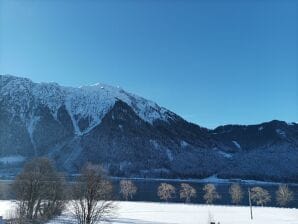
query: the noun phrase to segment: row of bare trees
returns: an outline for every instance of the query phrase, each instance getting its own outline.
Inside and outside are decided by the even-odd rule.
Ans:
[[[177,192],[175,187],[173,185],[166,183],[161,183],[158,188],[157,193],[157,194],[161,200],[168,201],[176,197]],[[185,183],[181,183],[179,193],[180,199],[185,200],[186,204],[187,203],[191,202],[191,200],[197,197],[197,193],[196,189],[189,184]],[[208,184],[203,187],[203,190],[205,193],[203,197],[207,204],[212,204],[215,200],[220,198],[220,195],[217,193],[215,185],[211,184]]]
[[[179,193],[173,185],[166,183],[161,183],[157,190],[157,194],[160,199],[164,201],[169,201],[172,199],[176,198],[177,194],[178,193],[181,200],[183,200],[187,203],[191,202],[191,200],[197,198],[197,192],[194,187],[187,183],[181,183]],[[251,196],[251,200],[257,205],[263,206],[267,204],[271,201],[271,196],[269,192],[265,189],[260,187],[253,187],[250,191]],[[279,206],[285,206],[294,200],[294,196],[293,192],[289,189],[287,185],[280,185],[276,193],[276,201]],[[130,180],[120,180],[120,192],[123,198],[126,200],[132,199],[137,192],[137,188],[134,183]],[[204,193],[203,197],[206,203],[211,204],[222,197],[217,191],[215,184],[206,184],[203,188]],[[229,189],[229,193],[231,200],[232,204],[240,204],[243,200],[245,192],[239,184],[232,184]]]
[[[15,224],[37,224],[44,223],[56,216],[60,215],[63,211],[67,210],[72,213],[74,218],[78,224],[95,224],[102,220],[113,211],[115,207],[112,198],[112,185],[101,167],[90,164],[85,165],[75,182],[67,185],[62,174],[57,172],[52,162],[45,158],[36,158],[26,164],[22,172],[16,178],[13,184],[13,190],[15,194],[17,203],[15,210],[10,214],[13,214],[8,223]]]
[[[251,200],[257,205],[263,206],[270,202],[271,202],[272,199],[270,193],[265,189],[261,187],[254,187],[251,189],[249,189],[251,196]],[[280,185],[276,192],[275,191],[276,199],[276,203],[280,206],[285,206],[292,202],[294,199],[294,195],[293,191],[290,190],[287,185]],[[232,203],[236,204],[240,204],[243,198],[244,194],[244,193],[242,189],[239,184],[232,184],[230,188],[230,193],[232,201]]]
[[[260,187],[254,187],[249,190],[251,195],[251,201],[257,205],[263,206],[271,202],[271,196],[269,192],[265,189]],[[279,206],[285,206],[294,200],[294,193],[289,189],[287,185],[280,185],[276,193],[276,201]],[[161,200],[168,201],[176,197],[177,192],[175,187],[173,185],[166,183],[161,183],[158,188],[157,193]],[[190,185],[186,183],[181,183],[179,193],[180,199],[184,200],[187,203],[191,202],[191,200],[197,198],[197,192],[195,188]],[[222,197],[217,191],[215,184],[206,184],[203,188],[204,193],[203,198],[207,204],[211,204]],[[231,202],[234,204],[240,204],[243,200],[245,193],[241,186],[238,184],[232,184],[229,189],[229,193],[231,198]]]

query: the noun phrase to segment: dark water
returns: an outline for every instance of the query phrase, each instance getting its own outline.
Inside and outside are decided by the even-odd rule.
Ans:
[[[136,195],[130,201],[139,201],[158,202],[162,202],[157,195],[157,190],[158,186],[162,183],[168,183],[173,185],[176,189],[176,197],[170,200],[169,202],[173,202],[184,203],[184,201],[179,198],[180,183],[187,183],[196,189],[197,193],[197,197],[192,199],[191,203],[198,204],[204,204],[205,202],[203,198],[204,193],[203,188],[206,183],[197,182],[193,181],[164,180],[144,179],[133,179],[132,182],[136,185],[138,189]],[[271,197],[271,201],[265,206],[270,206],[279,207],[276,203],[276,192],[280,184],[270,183],[255,183],[251,184],[244,182],[237,182],[241,186],[244,193],[244,197],[240,205],[249,205],[248,198],[248,189],[257,186],[261,187],[269,191]],[[233,181],[226,183],[211,183],[215,185],[218,193],[221,197],[221,198],[217,200],[212,204],[225,205],[231,205],[231,198],[229,192],[229,188],[233,182]],[[0,199],[14,199],[13,192],[11,192],[11,185],[12,181],[0,181],[0,190],[5,191],[5,194],[0,195]],[[288,184],[289,189],[294,192],[294,200],[286,206],[293,208],[298,208],[298,184]],[[119,184],[122,179],[112,179],[113,189],[114,187],[115,200],[123,200],[120,194],[120,189]]]
[[[199,204],[204,204],[205,202],[203,198],[204,193],[203,188],[206,183],[191,182],[185,181],[178,181],[170,180],[172,181],[162,180],[154,180],[138,179],[136,180],[132,180],[138,189],[137,193],[131,201],[142,201],[159,202],[161,201],[157,195],[157,190],[158,186],[162,183],[168,183],[173,185],[176,189],[176,197],[169,201],[174,202],[179,202],[183,203],[184,201],[179,198],[180,183],[188,183],[196,189],[197,193],[197,198],[192,199],[192,203]],[[244,197],[240,205],[249,205],[248,198],[248,189],[257,186],[261,187],[269,191],[271,198],[271,202],[265,206],[277,206],[275,197],[279,184],[264,184],[260,183],[256,184],[250,184],[241,182],[243,183],[239,183],[244,193]],[[215,201],[214,204],[227,205],[231,205],[231,198],[229,192],[229,188],[233,182],[229,183],[213,183],[216,187],[217,192],[220,194],[221,198]],[[288,184],[289,189],[294,192],[294,200],[286,207],[298,208],[298,184]],[[121,200],[119,185],[120,180],[113,180],[113,184],[115,188],[115,193],[118,200]]]

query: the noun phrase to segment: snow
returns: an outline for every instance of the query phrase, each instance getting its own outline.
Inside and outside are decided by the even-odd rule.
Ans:
[[[60,107],[65,106],[71,118],[75,131],[76,135],[82,135],[87,133],[100,123],[103,118],[113,107],[118,100],[122,101],[129,105],[140,118],[151,124],[157,120],[161,120],[166,121],[170,118],[171,112],[151,101],[127,92],[120,88],[98,83],[88,86],[81,86],[80,88],[66,87],[60,86],[55,83],[33,83],[30,79],[16,77],[8,75],[0,76],[0,94],[5,97],[9,104],[14,106],[8,107],[15,116],[20,115],[28,125],[28,132],[33,133],[35,123],[38,122],[37,118],[32,115],[31,111],[38,106],[41,105],[47,106],[55,119],[57,119],[57,114]],[[84,130],[80,130],[78,123],[82,119],[89,122],[89,126]]]
[[[193,180],[193,182],[204,183],[218,183],[216,184],[221,183],[228,183],[231,181],[228,179],[222,179],[217,177],[217,175],[212,175],[212,176],[202,179],[196,180],[198,181]]]
[[[55,119],[57,120],[57,114],[58,110],[63,103],[64,102],[65,90],[62,88],[56,83],[42,83],[38,84],[33,84],[32,93],[33,97],[37,100],[37,102],[43,105],[46,105],[50,110]]]
[[[158,142],[158,141],[151,139],[149,140],[150,144],[155,148],[153,149],[160,150],[161,148],[161,147],[159,143]],[[165,151],[167,156],[169,160],[169,161],[173,161],[174,157],[172,151],[170,149],[166,148]]]
[[[67,92],[65,104],[68,111],[71,116],[72,121],[75,128],[76,135],[81,135],[87,133],[100,123],[103,117],[111,110],[114,105],[116,101],[117,94],[113,93],[113,90],[109,91],[108,87],[101,89],[99,85],[95,85],[91,86],[78,88],[67,88]],[[78,124],[81,119],[86,119],[90,122],[88,128],[84,130],[80,130]]]
[[[267,181],[251,180],[241,180],[242,183],[244,183],[252,185],[278,185],[276,186],[284,184],[283,182],[277,182]],[[292,186],[298,186],[298,184],[296,183],[286,183],[289,184]]]
[[[235,146],[239,149],[241,149],[241,148],[240,144],[236,141],[232,141]]]
[[[253,207],[253,215],[254,219],[250,221],[250,212],[249,207],[227,206],[198,205],[171,203],[160,203],[138,202],[115,202],[117,209],[112,218],[108,218],[111,224],[124,224],[122,223],[131,224],[207,224],[208,220],[212,217],[211,220],[221,224],[262,224],[266,223],[275,224],[298,224],[298,210],[295,209],[264,207]],[[0,201],[0,215],[7,217],[9,210],[9,208],[13,206],[13,202],[7,201]],[[53,221],[49,222],[49,224],[57,224],[63,222],[60,220],[67,220],[72,221],[68,211],[65,214]]]
[[[286,138],[287,137],[285,131],[280,129],[277,129],[275,130],[278,135],[282,138]]]
[[[173,161],[174,158],[171,150],[170,149],[166,149],[166,153],[169,160],[169,161]]]
[[[219,154],[226,158],[231,158],[234,156],[232,154],[222,151],[218,151]]]
[[[15,203],[12,201],[4,200],[0,200],[0,216],[5,217],[3,218],[8,218],[10,211],[14,209],[14,207]]]
[[[160,147],[159,143],[155,140],[150,139],[149,141],[152,146],[156,149],[159,149]]]
[[[27,128],[30,138],[31,142],[35,149],[36,145],[33,137],[34,130],[37,123],[40,119],[40,117],[38,116],[31,116],[31,117],[27,123]]]
[[[152,124],[156,120],[167,120],[166,109],[160,107],[155,103],[151,101],[145,99],[138,96],[124,91],[123,89],[103,84],[98,83],[90,86],[84,86],[80,88],[76,88],[64,87],[67,94],[66,99],[66,105],[67,109],[73,117],[73,121],[76,126],[81,118],[90,118],[90,125],[88,129],[81,133],[78,127],[76,129],[77,133],[82,134],[89,131],[100,123],[102,119],[113,107],[118,100],[122,101],[129,105],[136,113],[140,118],[147,122]]]
[[[180,143],[181,147],[185,148],[186,147],[190,145],[186,142],[187,141],[182,140]]]
[[[288,122],[287,124],[290,126],[296,125],[298,123],[292,122]]]
[[[8,164],[17,163],[23,162],[25,159],[25,157],[18,155],[14,156],[12,156],[0,157],[0,163]]]
[[[219,222],[222,224],[250,224],[248,223],[259,224],[269,223],[272,224],[283,224],[285,223],[298,224],[298,213],[297,209],[264,208],[253,208],[254,214],[254,220],[250,221],[249,207],[240,207],[218,206],[195,205],[177,204],[155,203],[125,202],[121,202],[119,203],[118,217],[113,220],[112,223],[117,224],[123,223],[140,224],[150,223],[163,224],[206,224],[210,213],[213,217],[212,221]]]

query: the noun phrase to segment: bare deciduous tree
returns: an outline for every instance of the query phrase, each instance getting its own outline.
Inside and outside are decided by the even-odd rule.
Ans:
[[[73,187],[73,200],[71,203],[71,210],[78,224],[93,224],[97,223],[101,221],[105,218],[112,213],[115,208],[115,204],[111,201],[112,191],[112,185],[108,180],[103,170],[100,166],[88,164],[82,169],[81,173]]]
[[[165,183],[161,183],[158,188],[158,192],[157,193],[160,199],[166,201],[167,201],[175,197],[176,191],[175,187],[173,185]]]
[[[276,198],[277,204],[281,206],[285,206],[290,203],[290,202],[294,200],[294,196],[293,192],[289,189],[287,185],[280,185],[277,191],[276,192]]]
[[[41,223],[45,222],[55,216],[60,215],[64,208],[65,203],[64,196],[64,180],[63,176],[56,171],[51,161],[46,158],[36,158],[26,164],[23,170],[16,178],[13,184],[13,188],[17,201],[16,216],[19,220],[19,223]]]
[[[268,191],[260,187],[253,187],[251,190],[251,200],[258,205],[264,206],[265,205],[271,201],[271,197]]]
[[[203,197],[207,204],[211,204],[216,200],[220,198],[220,195],[217,193],[216,188],[214,184],[208,184],[204,186],[203,189],[205,193]]]
[[[196,189],[190,185],[186,183],[182,183],[181,185],[180,194],[180,199],[185,199],[185,202],[188,203],[191,201],[191,198],[195,198],[196,196]]]
[[[120,183],[120,192],[124,198],[125,200],[132,199],[135,194],[136,194],[137,190],[137,188],[134,183],[130,180],[121,180]]]
[[[231,197],[232,203],[237,204],[238,204],[242,201],[243,197],[243,192],[241,186],[238,184],[232,184],[229,190],[230,195]]]

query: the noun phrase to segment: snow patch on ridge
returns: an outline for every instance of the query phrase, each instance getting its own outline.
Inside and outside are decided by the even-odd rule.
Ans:
[[[102,91],[99,88],[96,92],[91,86],[90,90],[89,88],[81,87],[83,88],[68,88],[67,93],[65,104],[66,108],[70,115],[77,135],[81,135],[88,132],[100,123],[105,114],[108,113],[115,103],[115,99],[113,99],[109,92]],[[80,130],[79,125],[79,121],[82,119],[86,119],[90,122],[88,128],[84,130]]]
[[[187,141],[182,140],[180,143],[181,147],[185,148],[186,147],[190,145],[186,142]]]
[[[155,149],[159,149],[159,145],[157,141],[155,140],[151,140],[153,139],[149,140],[150,144],[154,146]]]
[[[226,158],[231,158],[234,156],[232,154],[222,151],[218,151],[219,154]]]
[[[285,131],[280,129],[277,129],[275,130],[278,135],[282,138],[286,138],[287,137]]]
[[[241,145],[236,141],[232,141],[235,146],[239,149],[241,149]]]
[[[166,151],[168,159],[170,160],[168,161],[173,161],[174,158],[172,153],[171,150],[167,149]]]
[[[28,131],[31,142],[34,148],[36,147],[36,144],[33,137],[35,127],[37,123],[40,119],[40,117],[38,116],[31,116],[31,117],[27,123],[27,131]]]
[[[287,125],[292,126],[297,124],[294,122],[288,122]]]

